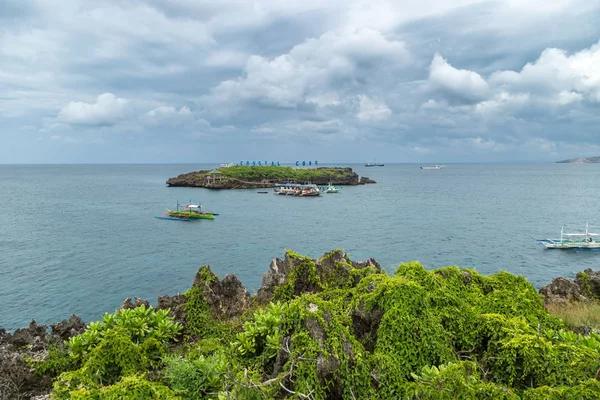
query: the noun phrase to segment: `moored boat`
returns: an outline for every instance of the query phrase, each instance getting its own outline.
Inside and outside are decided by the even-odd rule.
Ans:
[[[586,222],[585,233],[565,233],[562,227],[560,238],[556,239],[539,239],[538,242],[542,243],[547,249],[565,249],[588,250],[600,250],[600,241],[595,240],[594,238],[600,235],[597,233],[592,233],[588,231],[588,225]]]
[[[321,192],[317,186],[313,184],[304,184],[304,185],[292,183],[287,183],[285,184],[277,184],[275,189],[275,193],[279,195],[285,195],[301,197],[314,197],[319,196]]]
[[[328,186],[323,189],[324,193],[338,193],[341,188],[337,188],[330,183],[329,184]]]
[[[421,166],[420,168],[424,170],[437,170],[441,169],[441,167],[440,165],[437,165],[433,166]]]
[[[168,209],[167,208],[167,212],[156,218],[167,219],[189,220],[204,219],[208,219],[212,220],[215,219],[215,215],[219,215],[203,208],[201,204],[189,204],[180,209],[180,205],[177,201],[177,207],[175,211]]]

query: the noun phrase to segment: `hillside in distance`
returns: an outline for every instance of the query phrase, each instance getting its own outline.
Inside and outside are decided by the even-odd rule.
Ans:
[[[600,156],[595,156],[597,157],[578,158],[568,159],[566,160],[558,161],[555,163],[600,163]]]

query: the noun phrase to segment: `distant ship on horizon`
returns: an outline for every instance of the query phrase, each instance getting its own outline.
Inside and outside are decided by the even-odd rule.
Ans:
[[[375,160],[375,158],[373,163],[365,163],[365,167],[372,167],[377,166],[382,167],[384,166],[383,162],[382,164],[377,164]]]

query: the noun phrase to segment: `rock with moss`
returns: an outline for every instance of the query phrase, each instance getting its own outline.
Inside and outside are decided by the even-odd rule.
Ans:
[[[169,178],[166,182],[168,186],[181,187],[201,187],[213,189],[248,189],[273,187],[277,184],[292,182],[300,184],[309,183],[320,185],[357,185],[367,183],[376,183],[366,178],[361,180],[358,175],[350,168],[333,167],[303,168],[299,169],[290,167],[266,166],[233,166],[214,170],[204,170],[182,174],[176,177]]]
[[[363,262],[352,262],[347,254],[338,248],[314,260],[291,251],[286,251],[283,260],[276,258],[272,260],[269,270],[264,273],[261,286],[257,294],[257,300],[262,304],[282,298],[288,298],[306,293],[312,293],[319,292],[327,288],[341,288],[354,286],[364,275],[371,273],[381,273],[381,268],[378,262],[371,258]]]

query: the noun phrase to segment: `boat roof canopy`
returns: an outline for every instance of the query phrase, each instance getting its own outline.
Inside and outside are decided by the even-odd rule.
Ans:
[[[277,184],[274,186],[281,187],[290,187],[288,186],[303,188],[313,188],[317,187],[317,185],[311,184],[299,184],[291,183],[287,183],[285,184]]]

